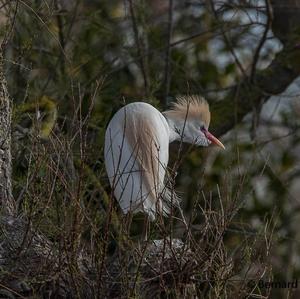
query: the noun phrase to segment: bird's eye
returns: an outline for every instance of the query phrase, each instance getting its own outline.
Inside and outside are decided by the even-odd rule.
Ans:
[[[205,131],[206,129],[204,125],[201,125],[200,128],[201,131]]]

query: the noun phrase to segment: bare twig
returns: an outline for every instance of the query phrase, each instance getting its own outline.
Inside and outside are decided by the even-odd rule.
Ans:
[[[171,42],[173,27],[173,0],[169,0],[169,4],[168,23],[168,31],[167,44],[165,58],[165,76],[164,83],[165,87],[164,104],[165,108],[167,107],[168,101],[168,97],[170,89],[171,75],[171,56],[170,58],[171,52]]]
[[[142,71],[144,83],[145,93],[147,96],[149,93],[149,83],[148,78],[145,61],[144,58],[148,56],[145,53],[144,48],[139,36],[139,31],[134,9],[132,0],[128,0],[133,29],[135,41],[137,48],[141,71]]]
[[[259,42],[253,57],[253,59],[250,76],[250,82],[253,83],[253,81],[255,74],[256,68],[259,58],[260,53],[263,46],[267,38],[267,35],[272,24],[273,16],[272,14],[270,0],[265,0],[266,6],[266,11],[267,19],[264,32]]]
[[[65,41],[63,24],[62,20],[62,16],[58,13],[59,11],[59,9],[58,0],[56,0],[54,1],[54,5],[56,12],[56,18],[57,22],[59,39],[61,45],[61,49],[62,48],[64,52],[65,50]],[[65,67],[64,56],[62,55],[60,56],[61,66],[61,70],[62,74],[65,74]]]
[[[219,20],[219,17],[214,4],[213,0],[210,0],[210,3],[211,9],[218,24],[222,33],[224,40],[238,67],[240,71],[243,75],[245,77],[247,77],[246,71],[245,71],[243,66],[236,54],[233,46],[224,28],[224,24],[221,23],[223,22]]]

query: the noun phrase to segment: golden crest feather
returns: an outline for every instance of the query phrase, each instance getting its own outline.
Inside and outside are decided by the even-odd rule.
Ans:
[[[191,119],[198,119],[202,121],[207,128],[209,126],[211,114],[210,116],[209,105],[206,100],[202,97],[198,95],[189,95],[187,96],[180,96],[176,97],[176,102],[172,103],[171,109],[164,112],[166,114],[172,117],[177,118],[186,119],[184,118]]]

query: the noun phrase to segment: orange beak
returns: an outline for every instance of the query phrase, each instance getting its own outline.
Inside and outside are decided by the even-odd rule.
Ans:
[[[208,140],[209,140],[214,144],[221,147],[221,148],[225,150],[225,146],[222,143],[222,142],[209,132],[206,129],[202,130],[202,131]]]

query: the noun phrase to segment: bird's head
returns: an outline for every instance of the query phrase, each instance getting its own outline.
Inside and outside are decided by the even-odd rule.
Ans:
[[[208,131],[210,120],[210,115],[209,106],[207,102],[204,98],[195,95],[193,96],[182,96],[177,98],[177,102],[173,104],[172,108],[164,113],[170,124],[172,124],[172,129],[177,137],[173,139],[182,139],[183,142],[192,143],[201,146],[207,146],[212,143],[217,145],[225,149],[224,145],[214,136]]]

